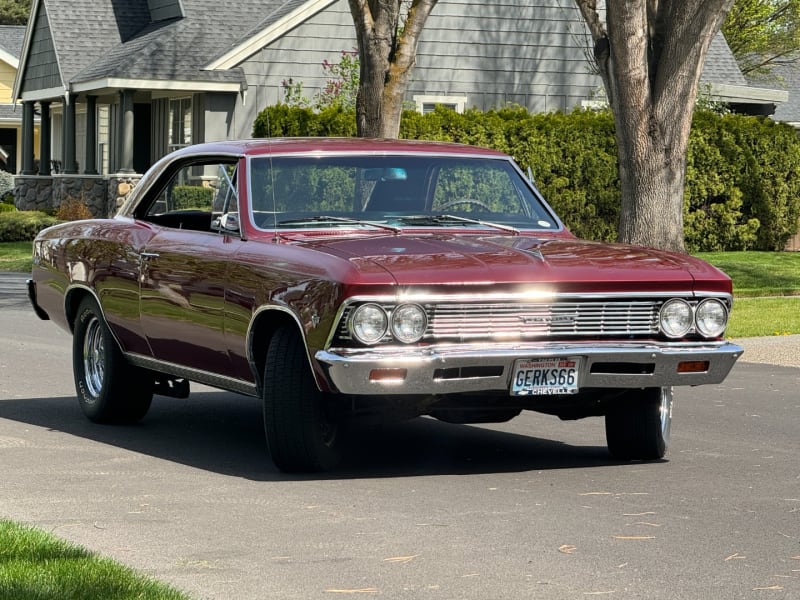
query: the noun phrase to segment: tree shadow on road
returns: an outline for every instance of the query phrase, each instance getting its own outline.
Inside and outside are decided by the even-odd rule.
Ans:
[[[428,418],[376,426],[356,426],[349,433],[342,466],[332,473],[295,476],[279,473],[270,461],[264,438],[260,400],[223,392],[193,392],[187,401],[156,397],[149,413],[142,422],[131,426],[110,426],[91,423],[83,416],[74,397],[14,399],[0,401],[0,419],[7,419],[67,434],[216,473],[255,480],[362,479],[388,477],[404,477],[598,467],[618,464],[608,454],[605,446],[578,446],[503,430],[507,425],[480,426],[447,424]]]

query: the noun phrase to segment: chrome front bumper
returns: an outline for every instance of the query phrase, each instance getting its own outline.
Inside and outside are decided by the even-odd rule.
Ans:
[[[630,388],[714,384],[722,382],[743,352],[743,348],[727,341],[687,343],[629,342],[600,344],[593,342],[555,343],[531,343],[511,345],[440,345],[423,348],[402,347],[357,349],[334,349],[318,351],[314,356],[323,367],[334,389],[342,393],[358,395],[418,395],[509,391],[515,362],[520,359],[581,357],[579,388]],[[703,370],[692,372],[680,372],[679,365],[686,362],[707,363]]]

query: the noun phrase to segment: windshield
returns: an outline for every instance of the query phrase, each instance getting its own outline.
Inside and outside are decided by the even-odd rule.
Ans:
[[[491,228],[513,231],[517,229],[560,229],[559,223],[520,173],[509,160],[498,158],[428,155],[367,155],[280,157],[255,157],[250,160],[250,215],[255,227],[267,230],[275,229],[365,227],[430,227]]]

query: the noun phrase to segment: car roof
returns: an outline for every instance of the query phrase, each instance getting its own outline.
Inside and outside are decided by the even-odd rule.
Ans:
[[[507,157],[504,153],[492,149],[447,142],[411,140],[359,138],[329,138],[297,137],[295,138],[266,138],[234,140],[202,143],[187,147],[179,152],[190,154],[210,154],[217,153],[245,155],[327,152],[368,152],[377,154],[408,153],[440,153],[470,155],[478,155],[490,157]]]

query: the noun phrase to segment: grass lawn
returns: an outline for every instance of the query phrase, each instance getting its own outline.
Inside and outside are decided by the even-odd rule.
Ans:
[[[5,271],[30,272],[31,268],[32,242],[4,242],[0,244],[0,270]]]
[[[99,599],[130,600],[188,600],[188,596],[174,589],[139,574],[128,568],[108,559],[99,557],[78,546],[72,545],[40,530],[0,519],[0,598],[19,600],[95,600]]]

